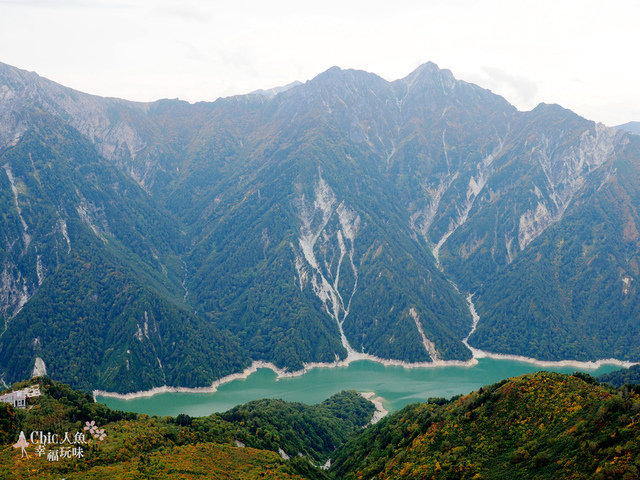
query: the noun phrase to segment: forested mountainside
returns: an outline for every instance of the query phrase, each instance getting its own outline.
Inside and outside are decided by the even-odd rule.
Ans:
[[[601,386],[590,376],[578,373],[573,376],[541,372],[506,380],[452,400],[436,399],[428,403],[411,405],[354,436],[337,454],[331,470],[336,478],[417,479],[429,478],[446,479],[569,479],[638,479],[640,467],[640,388],[633,391]]]
[[[640,385],[640,365],[634,365],[627,369],[622,369],[598,376],[597,380],[601,382],[606,383],[615,387],[621,387],[627,384],[632,385]]]
[[[503,99],[428,62],[400,81],[389,82],[373,74],[334,67],[303,84],[268,92],[192,104],[176,100],[138,103],[80,93],[11,66],[0,64],[0,199],[2,203],[0,313],[4,325],[0,340],[0,370],[5,383],[26,378],[36,369],[73,385],[123,392],[162,386],[202,386],[260,359],[292,371],[314,362],[328,362],[367,355],[409,362],[468,360],[473,356],[463,342],[473,327],[467,298],[471,294],[481,321],[467,342],[475,348],[548,360],[616,358],[631,361],[640,360],[637,279],[640,138],[584,119],[557,105],[541,105],[530,112],[520,112]]]
[[[9,378],[29,377],[34,365],[34,358],[42,358],[47,369],[54,375],[86,388],[101,386],[122,391],[146,389],[165,384],[209,385],[212,379],[233,372],[244,365],[243,351],[210,322],[196,315],[183,302],[184,291],[180,284],[183,266],[176,254],[183,239],[175,222],[133,181],[98,155],[93,145],[76,130],[65,125],[57,118],[35,111],[26,114],[31,126],[16,146],[5,151],[2,157],[2,231],[6,242],[3,254],[2,311],[5,328],[0,339],[0,363]]]
[[[431,399],[428,403],[411,405],[367,427],[375,407],[355,392],[342,392],[315,406],[272,400],[261,400],[237,407],[225,413],[195,418],[182,414],[177,417],[156,417],[115,411],[94,402],[92,397],[44,377],[14,385],[13,390],[38,385],[43,395],[29,399],[26,411],[0,403],[0,476],[7,479],[38,478],[46,479],[125,478],[193,478],[352,479],[436,478],[441,479],[637,479],[640,468],[640,389],[606,387],[585,374],[564,375],[541,372],[503,381],[451,399]],[[23,455],[19,443],[19,434],[24,431],[27,457]],[[53,443],[41,444],[39,432],[52,435]],[[50,451],[71,452],[69,456],[50,457]],[[68,432],[71,443],[60,443]]]

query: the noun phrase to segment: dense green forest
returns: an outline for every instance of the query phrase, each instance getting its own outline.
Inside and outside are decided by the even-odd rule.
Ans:
[[[503,271],[487,279],[480,288],[476,307],[482,319],[475,334],[470,339],[471,344],[483,349],[549,360],[568,358],[583,360],[604,358],[635,359],[640,352],[639,331],[636,321],[640,313],[640,306],[635,295],[634,279],[638,268],[639,254],[637,224],[640,218],[631,206],[634,198],[640,198],[640,171],[637,163],[640,147],[633,145],[608,166],[621,174],[607,180],[606,171],[591,177],[591,181],[575,201],[575,207],[565,215],[563,221],[551,226]]]
[[[634,365],[627,369],[623,369],[598,376],[597,380],[603,383],[609,384],[615,387],[621,387],[626,384],[635,385],[640,385],[640,365]]]
[[[0,340],[0,362],[5,380],[30,377],[37,357],[42,359],[50,374],[77,387],[124,391],[134,391],[162,385],[209,385],[216,379],[244,368],[249,363],[241,347],[209,322],[196,315],[183,301],[184,290],[180,283],[180,254],[183,239],[172,216],[156,205],[138,185],[98,155],[93,144],[58,119],[37,111],[30,114],[34,127],[23,136],[20,144],[6,152],[0,159],[9,168],[23,206],[18,213],[10,187],[3,191],[3,214],[0,220],[3,233],[20,237],[23,246],[16,242],[1,252],[0,256],[17,271],[20,278],[31,279],[34,292],[25,284],[23,294],[33,294],[29,302],[14,316],[5,319]]]

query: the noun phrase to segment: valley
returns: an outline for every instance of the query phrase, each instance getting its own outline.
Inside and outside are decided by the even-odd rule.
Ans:
[[[76,387],[122,394],[158,389],[205,388],[255,365],[268,364],[289,375],[316,365],[342,365],[359,360],[380,360],[389,365],[470,365],[483,355],[548,362],[614,360],[627,364],[640,362],[640,292],[636,291],[639,252],[640,142],[637,136],[584,119],[560,106],[543,104],[528,112],[519,111],[500,96],[464,81],[429,61],[404,78],[389,82],[372,73],[333,67],[305,83],[283,89],[190,104],[175,99],[141,103],[84,94],[13,66],[0,64],[0,191],[2,244],[0,298],[0,379],[6,384],[42,372]]]
[[[329,368],[314,368],[299,376],[282,376],[268,368],[260,368],[246,376],[216,386],[214,391],[196,390],[176,392],[143,392],[118,396],[113,394],[106,396],[101,392],[93,392],[97,400],[115,410],[131,411],[159,416],[185,414],[192,416],[205,416],[215,412],[223,412],[238,404],[264,398],[278,398],[286,401],[316,404],[343,390],[355,390],[359,392],[372,392],[381,399],[385,409],[395,413],[411,403],[425,402],[430,398],[450,398],[457,395],[465,395],[485,385],[508,378],[542,370],[564,373],[582,371],[594,376],[619,370],[620,366],[614,364],[584,365],[568,362],[564,365],[537,365],[514,360],[482,358],[474,366],[447,366],[407,368],[403,366],[387,365],[366,360],[353,362],[348,365]]]
[[[13,392],[36,391],[40,394],[27,400],[27,409],[0,403],[0,475],[4,478],[82,479],[109,476],[113,478],[286,478],[329,480],[359,478],[474,478],[523,478],[636,479],[639,470],[638,415],[640,408],[639,385],[611,387],[584,373],[535,372],[506,379],[451,398],[432,397],[426,402],[412,403],[379,419],[380,410],[366,398],[374,398],[375,393],[359,394],[354,391],[341,391],[321,402],[310,404],[272,399],[253,400],[218,413],[193,417],[188,414],[153,416],[114,410],[94,401],[91,396],[43,376],[12,385]],[[454,375],[444,383],[449,387],[459,378]],[[630,370],[620,378],[637,375],[637,370]],[[188,397],[178,399],[187,405]],[[615,371],[607,377],[619,377]]]

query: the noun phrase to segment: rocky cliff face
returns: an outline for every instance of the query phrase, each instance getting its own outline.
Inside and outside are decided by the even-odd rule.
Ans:
[[[3,81],[0,98],[0,149],[15,145],[28,128],[24,115],[25,108],[40,109],[59,118],[75,128],[93,142],[98,152],[105,158],[117,165],[147,191],[164,186],[165,179],[160,181],[159,177],[170,175],[175,169],[172,150],[165,142],[157,126],[147,119],[148,104],[130,102],[114,98],[103,98],[76,91],[45,79],[32,72],[23,71],[0,63],[0,69]]]

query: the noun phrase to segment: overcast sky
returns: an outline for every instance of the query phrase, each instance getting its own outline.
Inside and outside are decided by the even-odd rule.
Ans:
[[[0,0],[0,62],[35,72],[57,82],[88,93],[144,101],[175,97],[192,102],[243,93],[310,79],[333,65],[370,71],[390,81],[403,77],[428,60],[452,71],[456,78],[469,81],[498,93],[521,110],[530,110],[540,102],[558,103],[587,118],[613,125],[640,120],[640,63],[637,59],[640,45],[640,3],[636,0],[604,1],[398,0],[394,2],[335,0],[312,2],[282,0],[260,1],[238,0],[125,1],[93,0]]]

